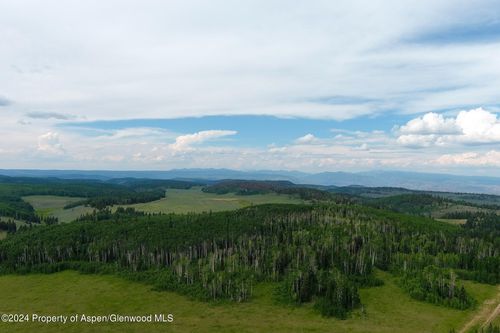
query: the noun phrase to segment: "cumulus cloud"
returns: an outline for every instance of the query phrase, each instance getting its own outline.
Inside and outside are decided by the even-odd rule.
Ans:
[[[487,144],[500,142],[500,120],[495,113],[487,111],[481,108],[459,112],[456,117],[447,117],[434,113],[428,113],[421,117],[416,118],[409,121],[404,125],[394,130],[398,136],[397,140],[399,144],[412,147],[426,147],[434,145],[443,146],[453,144]]]
[[[500,121],[496,114],[486,111],[481,108],[469,111],[461,111],[456,118],[457,125],[461,128],[463,136],[459,138],[466,142],[500,142]]]
[[[177,151],[191,150],[193,145],[216,139],[223,137],[237,134],[237,131],[227,130],[207,130],[191,134],[183,135],[177,137],[174,143],[169,146],[172,150]]]
[[[456,134],[460,133],[460,129],[457,125],[455,119],[442,117],[443,115],[431,112],[424,115],[425,116],[420,117],[410,120],[407,124],[402,126],[399,130],[400,133],[405,134],[418,134],[422,135],[429,134]]]
[[[38,151],[45,153],[59,155],[64,154],[65,150],[64,150],[60,141],[60,135],[56,132],[48,132],[38,137],[38,145],[37,147]]]

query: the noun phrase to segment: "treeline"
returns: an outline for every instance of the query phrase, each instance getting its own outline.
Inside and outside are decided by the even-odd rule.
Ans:
[[[469,214],[466,218],[467,220],[464,226],[465,228],[477,230],[483,230],[491,232],[495,231],[497,236],[500,236],[500,215],[490,212],[476,212]]]
[[[244,195],[263,194],[272,192],[276,192],[278,190],[286,188],[290,188],[295,186],[292,182],[286,181],[269,181],[247,180],[223,180],[211,185],[207,186],[203,188],[203,192],[220,194],[235,193],[240,195]]]
[[[324,315],[345,318],[348,312],[360,304],[358,287],[376,285],[380,283],[373,275],[374,268],[389,270],[401,277],[401,286],[413,297],[420,300],[462,309],[471,306],[474,302],[459,282],[459,276],[494,283],[499,283],[500,249],[495,243],[476,237],[466,229],[424,218],[393,213],[376,209],[353,205],[322,204],[318,205],[262,205],[231,212],[176,215],[151,215],[123,209],[113,213],[108,210],[92,214],[75,223],[35,228],[18,233],[0,242],[0,271],[5,272],[51,272],[69,267],[123,274],[165,289],[179,291],[202,299],[243,301],[251,297],[254,284],[263,281],[273,281],[279,284],[276,293],[278,300],[294,303],[315,302],[314,307]]]
[[[431,212],[438,208],[442,208],[452,205],[453,201],[445,198],[428,194],[401,194],[399,195],[390,196],[379,198],[365,198],[359,199],[360,202],[367,205],[381,209],[386,209],[402,213],[425,216],[430,216]]]
[[[158,189],[153,189],[141,191],[136,191],[132,190],[124,193],[117,193],[110,195],[105,195],[97,196],[87,199],[83,204],[94,208],[101,209],[109,206],[118,205],[123,205],[141,203],[149,202],[161,199],[165,196],[165,189],[161,188],[156,188]]]
[[[9,217],[19,220],[22,220],[30,222],[38,222],[39,220],[35,213],[34,208],[30,204],[26,202],[19,196],[12,194],[6,193],[2,193],[0,184],[0,216]]]
[[[198,181],[191,181],[171,179],[152,179],[130,178],[116,178],[108,181],[108,183],[126,186],[135,190],[143,190],[141,191],[157,188],[166,188],[185,189],[189,189],[194,186],[202,186],[206,184]]]
[[[9,221],[0,221],[0,230],[5,231],[9,233],[13,233],[17,231],[17,227],[15,222]]]
[[[464,227],[471,229],[481,229],[496,230],[500,230],[500,215],[495,212],[479,211],[458,211],[456,212],[450,212],[445,215],[445,218],[452,219],[465,219],[466,221]]]
[[[449,269],[444,269],[430,265],[421,270],[415,270],[403,272],[400,282],[401,286],[415,299],[439,305],[443,305],[454,308],[465,310],[475,304],[475,300],[467,293],[463,285],[458,283],[458,278],[455,272]]]
[[[496,195],[427,191],[420,191],[410,190],[403,188],[379,187],[347,186],[343,187],[329,187],[328,190],[333,193],[345,194],[351,196],[351,201],[370,206],[399,212],[408,214],[424,216],[430,216],[437,210],[453,206],[466,206],[473,210],[492,211],[496,211],[500,210],[500,196]],[[452,218],[445,214],[442,218]]]
[[[251,195],[273,193],[291,195],[297,196],[304,200],[316,200],[320,201],[344,198],[344,196],[337,194],[333,194],[329,192],[311,187],[300,186],[288,181],[268,181],[246,180],[224,180],[212,185],[207,186],[202,189],[204,192],[220,194],[234,193],[238,195]]]
[[[470,234],[474,234],[476,237],[480,237],[487,240],[494,242],[497,247],[500,247],[500,242],[498,241],[500,238],[500,215],[495,212],[475,211],[463,211],[461,212],[452,212],[447,214],[445,218],[456,219],[465,219],[466,221],[463,227],[468,230]]]

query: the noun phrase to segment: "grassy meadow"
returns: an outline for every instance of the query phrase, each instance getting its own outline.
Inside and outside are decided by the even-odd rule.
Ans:
[[[346,320],[323,318],[309,306],[294,307],[277,305],[272,298],[273,284],[265,284],[257,286],[255,296],[248,303],[213,304],[194,301],[174,293],[153,291],[150,287],[139,283],[127,281],[117,277],[104,275],[83,275],[70,271],[50,275],[0,276],[0,289],[2,293],[0,300],[0,313],[72,314],[103,315],[113,313],[128,315],[138,314],[173,313],[175,322],[162,324],[137,323],[57,324],[23,323],[0,323],[0,331],[11,332],[52,332],[56,331],[73,332],[239,332],[412,332],[448,332],[451,327],[460,328],[475,315],[478,309],[465,311],[451,309],[413,300],[396,285],[393,276],[380,271],[378,275],[386,282],[383,286],[372,288],[361,289],[360,293],[364,309],[358,309]],[[466,286],[481,305],[486,299],[494,298],[497,291],[495,286],[466,282]]]
[[[231,193],[221,195],[203,192],[200,187],[194,187],[188,190],[178,189],[167,189],[165,198],[158,200],[146,203],[127,205],[121,205],[121,207],[132,207],[140,211],[155,213],[186,213],[191,212],[198,213],[210,210],[214,212],[219,211],[234,210],[248,206],[269,203],[286,203],[295,204],[304,203],[304,201],[288,195],[283,195],[272,193],[267,194],[245,195],[244,196]]]
[[[61,223],[71,222],[83,214],[92,212],[94,209],[90,207],[80,206],[68,209],[63,209],[66,205],[83,200],[85,198],[60,196],[44,195],[23,196],[23,200],[24,200],[32,205],[38,215],[42,217],[49,216],[57,217]]]
[[[73,197],[60,196],[46,195],[34,195],[30,196],[24,196],[23,199],[31,204],[36,211],[41,215],[47,215],[55,211],[55,210],[64,208],[64,206],[83,200],[85,198]]]
[[[179,189],[167,189],[165,198],[147,203],[115,206],[112,208],[123,207],[132,207],[139,211],[154,213],[185,213],[192,212],[197,213],[205,211],[217,211],[234,210],[248,206],[269,203],[288,203],[295,204],[304,203],[303,200],[287,195],[281,195],[273,193],[243,196],[232,193],[221,195],[214,194],[201,191],[201,187],[195,187],[187,190]],[[69,209],[63,209],[66,205],[83,200],[83,198],[45,195],[24,196],[23,199],[32,205],[39,216],[51,216],[56,217],[63,223],[72,221],[84,214],[91,213],[94,209],[83,205],[74,207]]]

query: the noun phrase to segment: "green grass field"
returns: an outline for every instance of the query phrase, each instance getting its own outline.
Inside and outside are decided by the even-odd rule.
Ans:
[[[87,213],[92,213],[95,209],[91,207],[82,206],[78,206],[68,209],[59,209],[53,212],[52,211],[52,216],[56,217],[58,218],[60,222],[65,223],[73,221],[82,215],[86,214]]]
[[[5,239],[7,236],[7,232],[3,231],[0,231],[0,240]]]
[[[190,300],[174,293],[152,291],[148,286],[111,276],[93,275],[83,275],[67,271],[50,275],[0,276],[0,313],[74,314],[103,315],[114,313],[126,315],[141,314],[170,313],[174,315],[174,323],[158,324],[121,323],[75,324],[0,323],[0,331],[5,332],[154,332],[369,332],[447,332],[452,327],[459,328],[473,316],[477,310],[463,311],[450,309],[412,300],[395,283],[391,275],[381,272],[377,274],[386,281],[384,286],[360,290],[364,311],[356,310],[348,320],[329,319],[319,316],[310,306],[288,307],[275,304],[272,298],[272,284],[267,284],[256,287],[255,297],[249,302],[240,304],[221,304],[217,305]],[[486,299],[493,298],[497,287],[467,282],[467,287],[480,304]]]
[[[272,193],[268,194],[249,195],[243,196],[231,193],[222,195],[202,192],[200,187],[196,187],[188,190],[176,189],[168,189],[166,192],[166,197],[152,202],[129,205],[122,205],[122,207],[132,207],[140,211],[155,213],[181,213],[211,211],[217,211],[234,210],[248,206],[269,203],[302,203],[305,201],[286,195],[280,195]]]
[[[202,192],[200,187],[196,187],[188,190],[176,189],[170,189],[166,191],[166,197],[152,202],[146,203],[127,205],[120,205],[123,207],[132,207],[140,211],[155,213],[183,213],[194,212],[234,210],[248,206],[269,203],[303,203],[304,201],[294,197],[286,195],[273,194],[275,193],[244,196],[232,194],[219,195],[215,194]],[[82,200],[82,198],[40,195],[33,196],[26,196],[22,199],[28,202],[35,208],[36,212],[39,216],[50,216],[57,217],[60,222],[70,222],[84,214],[91,213],[94,209],[90,207],[80,206],[68,209],[63,208],[68,204]],[[120,206],[116,206],[112,208],[115,209]]]
[[[83,198],[58,196],[44,195],[35,195],[31,196],[26,196],[22,198],[32,205],[38,215],[42,217],[49,216],[57,217],[61,223],[71,222],[83,214],[92,212],[93,208],[90,207],[80,206],[68,209],[63,209],[66,205],[83,200]]]
[[[83,198],[75,197],[56,196],[48,195],[34,195],[30,196],[26,196],[22,198],[32,205],[35,210],[41,214],[46,213],[50,213],[55,210],[60,209],[69,204],[83,200]]]

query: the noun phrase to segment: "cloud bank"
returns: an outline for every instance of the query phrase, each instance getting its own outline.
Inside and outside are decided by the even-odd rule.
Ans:
[[[497,160],[499,148],[500,26],[498,22],[500,4],[499,0],[456,0],[403,2],[394,0],[328,1],[298,1],[258,0],[249,2],[209,1],[110,0],[106,1],[5,0],[0,3],[0,35],[3,47],[0,56],[0,90],[0,115],[0,167],[46,168],[165,169],[176,167],[221,167],[320,171],[386,168],[467,173],[478,172],[499,175]],[[209,115],[269,115],[283,120],[272,133],[274,137],[263,143],[258,140],[261,129],[256,127],[252,136],[229,126],[210,122],[172,129],[167,125],[143,124],[141,120],[205,119]],[[289,118],[329,120],[337,121],[332,131],[306,128],[292,138],[284,140]]]
[[[499,1],[426,0],[408,3],[393,0],[377,1],[283,1],[252,1],[243,4],[217,0],[207,2],[194,0],[174,1],[67,1],[5,0],[0,3],[0,34],[4,48],[0,55],[0,85],[2,92],[16,101],[15,107],[17,111],[52,110],[89,119],[173,118],[222,114],[258,114],[344,120],[391,111],[416,113],[462,108],[474,105],[493,106],[498,104],[498,89],[500,82],[500,33],[483,38],[481,27],[491,32],[491,22],[498,21]],[[465,41],[453,32],[458,30],[469,37]],[[436,35],[444,41],[436,44]]]

